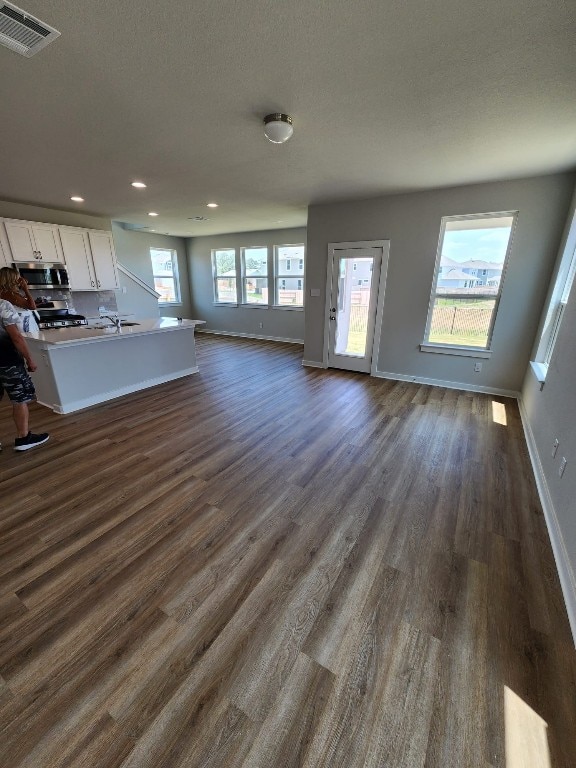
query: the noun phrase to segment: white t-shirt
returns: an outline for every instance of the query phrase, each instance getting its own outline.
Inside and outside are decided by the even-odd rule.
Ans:
[[[9,335],[6,330],[6,325],[17,325],[21,330],[21,323],[18,313],[12,304],[5,300],[0,299],[0,367],[8,367],[22,363],[22,357],[16,349]]]
[[[38,332],[39,329],[35,314],[32,310],[28,309],[15,308],[19,318],[18,324],[21,332],[25,333],[32,332],[30,333]]]

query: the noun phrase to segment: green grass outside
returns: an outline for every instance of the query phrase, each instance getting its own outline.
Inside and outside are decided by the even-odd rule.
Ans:
[[[428,340],[433,343],[486,348],[487,342],[487,334],[431,334]]]

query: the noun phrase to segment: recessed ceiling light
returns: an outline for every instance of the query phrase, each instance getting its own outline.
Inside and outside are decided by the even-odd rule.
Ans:
[[[220,206],[216,203],[212,202],[207,204],[207,207],[212,208],[216,208]]]
[[[149,216],[153,216],[154,217],[160,215],[156,212],[149,212],[148,214]]]
[[[79,196],[71,196],[71,198],[70,199],[75,202],[84,202],[84,198],[83,198]]]
[[[131,183],[132,186],[136,188],[146,188],[147,185],[144,183],[139,181],[135,181]]]

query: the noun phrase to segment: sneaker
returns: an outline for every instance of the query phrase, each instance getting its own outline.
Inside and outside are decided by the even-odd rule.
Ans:
[[[27,436],[15,439],[14,448],[15,451],[25,451],[38,446],[48,441],[49,437],[49,433],[35,434],[29,432]]]

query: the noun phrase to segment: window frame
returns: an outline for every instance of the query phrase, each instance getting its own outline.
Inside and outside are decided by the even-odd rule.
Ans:
[[[545,320],[534,361],[543,366],[544,378],[551,360],[557,340],[567,304],[576,280],[576,211],[574,211],[568,229],[553,290],[546,308]]]
[[[241,283],[240,290],[241,302],[243,307],[254,308],[270,308],[270,249],[268,245],[250,245],[240,247],[240,277]],[[247,301],[246,282],[247,278],[246,269],[245,254],[247,250],[266,250],[266,272],[265,279],[267,280],[268,294],[268,301],[264,303],[251,302]]]
[[[491,357],[494,330],[510,258],[519,213],[517,210],[472,214],[451,215],[442,217],[438,242],[437,251],[423,342],[420,346],[421,351],[455,355],[487,358]],[[429,340],[430,329],[437,296],[437,285],[440,272],[446,225],[450,221],[471,221],[492,218],[512,218],[512,222],[497,294],[486,294],[495,301],[491,317],[485,347],[480,347],[433,342]],[[469,299],[471,294],[460,294],[454,293],[449,296],[454,299]],[[478,298],[482,298],[482,294],[478,294]]]
[[[273,250],[272,259],[273,263],[272,267],[273,291],[271,295],[273,303],[270,306],[275,309],[297,311],[303,311],[305,299],[306,273],[305,257],[306,255],[306,243],[283,243],[274,245]],[[279,303],[279,294],[278,281],[288,279],[300,279],[302,282],[302,304],[292,305],[284,305]],[[282,274],[279,269],[279,249],[288,247],[293,248],[297,247],[302,249],[302,257],[298,256],[290,256],[290,262],[298,258],[298,262],[302,261],[302,267],[298,266],[298,271],[302,268],[303,274],[294,274],[294,270],[290,269]]]
[[[238,283],[239,277],[238,250],[236,247],[222,247],[211,249],[212,276],[213,290],[213,305],[237,307],[239,303],[239,287]],[[219,275],[217,269],[216,254],[225,251],[234,253],[234,257],[235,271],[234,280],[236,288],[236,301],[220,301],[218,294],[218,285],[217,281],[219,277],[223,279],[223,275]]]
[[[174,282],[174,293],[176,297],[174,301],[162,301],[158,297],[158,306],[174,306],[182,304],[182,300],[179,273],[178,264],[178,254],[176,249],[163,247],[149,246],[149,253],[151,261],[154,289],[157,293],[155,279],[172,279]],[[172,265],[172,276],[158,275],[154,274],[154,263],[152,259],[152,251],[162,251],[170,254],[170,258]]]

